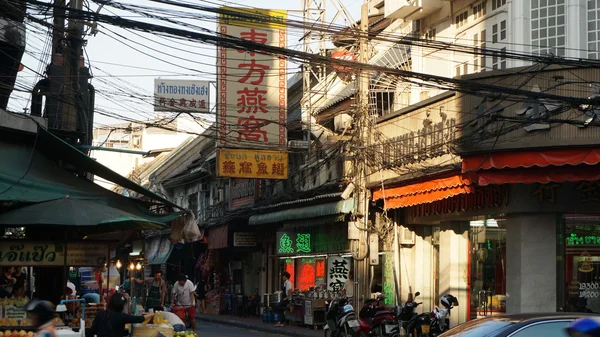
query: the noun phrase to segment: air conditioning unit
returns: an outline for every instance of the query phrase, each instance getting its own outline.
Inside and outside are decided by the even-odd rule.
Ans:
[[[208,183],[201,183],[199,187],[199,191],[201,192],[205,192],[209,191],[209,187]]]
[[[398,233],[398,243],[402,245],[414,245],[415,243],[415,238],[416,236],[414,232],[407,228],[402,226],[399,226]]]

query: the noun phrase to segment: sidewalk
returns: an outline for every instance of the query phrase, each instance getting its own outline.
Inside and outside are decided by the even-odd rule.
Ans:
[[[274,324],[264,323],[261,321],[260,317],[240,317],[228,315],[220,315],[200,314],[196,313],[196,319],[202,321],[253,330],[268,333],[294,337],[314,337],[318,336],[320,337],[324,335],[323,330],[316,330],[303,326],[293,326],[287,325],[284,327],[274,327]]]

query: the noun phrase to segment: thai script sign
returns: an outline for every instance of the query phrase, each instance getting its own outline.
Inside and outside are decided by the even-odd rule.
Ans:
[[[259,191],[259,185],[258,180],[252,179],[231,179],[230,184],[230,198],[229,209],[236,209],[242,207],[253,206]]]
[[[571,233],[566,239],[566,244],[570,246],[581,245],[600,245],[600,236],[592,235],[587,235],[581,236],[575,233]]]
[[[252,247],[256,246],[256,233],[250,232],[234,232],[233,241],[233,246],[236,247]]]
[[[4,318],[11,320],[19,320],[17,321],[23,320],[27,318],[27,312],[24,306],[4,305]]]
[[[218,130],[218,145],[224,147],[247,148],[286,148],[287,144],[286,118],[287,114],[287,62],[284,57],[262,54],[257,51],[237,50],[218,46],[218,114],[217,118]],[[287,48],[287,35],[285,21],[287,11],[221,7],[229,14],[220,14],[218,30],[220,34],[259,44]]]
[[[182,112],[201,113],[205,113],[209,112],[209,81],[181,80],[177,80],[155,79],[154,84],[154,111]]]
[[[453,197],[430,203],[415,205],[410,208],[411,215],[413,218],[436,215],[470,211],[508,205],[509,201],[509,190],[507,185],[501,185],[495,186],[490,185],[482,187],[476,187],[473,193],[457,195]]]
[[[0,266],[63,266],[65,263],[65,244],[48,243],[42,242],[38,243],[24,242],[10,242],[4,241],[0,243]],[[66,247],[67,253],[66,266],[81,267],[87,267],[102,266],[106,263],[108,251],[107,245],[91,243],[69,243]]]
[[[283,151],[249,150],[217,149],[217,175],[221,177],[241,178],[262,179],[288,179],[288,153]]]
[[[327,262],[328,267],[327,268],[327,284],[328,290],[339,291],[343,289],[346,282],[349,278],[349,274],[351,270],[352,263],[352,259],[350,258],[338,256],[329,256]]]

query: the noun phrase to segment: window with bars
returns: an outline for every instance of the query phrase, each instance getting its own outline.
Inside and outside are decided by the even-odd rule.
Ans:
[[[480,3],[473,6],[473,11],[474,19],[476,20],[486,15],[486,9],[487,1],[484,1]]]
[[[588,58],[595,59],[600,59],[600,0],[588,0],[587,7],[587,24],[588,36],[587,40]]]
[[[459,28],[463,26],[468,23],[468,10],[465,11],[456,16],[455,20],[456,28]]]
[[[534,54],[543,55],[552,54],[564,57],[566,44],[566,29],[565,0],[531,0],[531,30],[532,50]]]
[[[492,10],[495,10],[505,5],[506,5],[506,0],[492,0]]]

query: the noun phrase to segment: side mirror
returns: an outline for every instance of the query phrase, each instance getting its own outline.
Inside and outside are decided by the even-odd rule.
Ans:
[[[421,293],[417,291],[415,294],[415,297],[418,297],[420,294]]]

